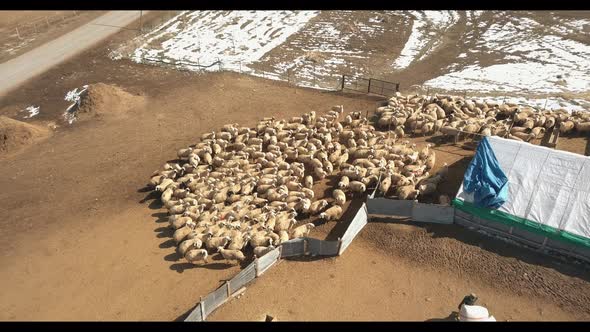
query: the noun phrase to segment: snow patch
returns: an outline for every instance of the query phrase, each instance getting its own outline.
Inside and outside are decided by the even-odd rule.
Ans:
[[[28,119],[33,117],[39,114],[40,112],[40,106],[29,106],[23,110],[21,111],[26,111],[30,114],[23,116],[24,119]]]
[[[266,53],[282,43],[291,35],[299,30],[312,18],[320,12],[314,11],[234,11],[230,12],[218,11],[198,11],[189,13],[182,13],[165,24],[165,28],[157,30],[142,46],[135,50],[132,59],[137,62],[142,62],[144,58],[168,59],[173,63],[177,61],[190,63],[205,67],[220,61],[223,69],[236,71],[246,69],[248,65],[258,60]],[[219,66],[212,66],[204,70],[217,70]]]

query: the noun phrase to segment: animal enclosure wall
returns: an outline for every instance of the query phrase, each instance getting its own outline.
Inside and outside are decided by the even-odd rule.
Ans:
[[[414,221],[419,222],[424,222],[446,224],[452,224],[454,221],[454,207],[435,204],[430,204],[420,203],[409,200],[394,200],[383,198],[369,198],[367,201],[367,206],[368,214],[375,215],[385,215],[410,218]]]
[[[257,264],[257,277],[261,275],[273,265],[275,264],[280,257],[280,247],[277,247],[277,248],[269,252],[256,260]]]
[[[338,254],[341,255],[352,242],[356,236],[362,229],[367,223],[368,217],[367,211],[367,207],[364,202],[353,219],[346,231],[342,237],[339,252]]]

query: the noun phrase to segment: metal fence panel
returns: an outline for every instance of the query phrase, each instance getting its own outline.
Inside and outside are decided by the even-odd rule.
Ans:
[[[307,238],[308,244],[308,250],[312,256],[319,255],[324,255],[328,256],[337,255],[339,250],[339,241],[327,241],[311,238]]]
[[[184,321],[186,322],[203,321],[203,318],[201,314],[201,307],[200,302]]]
[[[267,270],[280,258],[280,247],[277,247],[277,248],[269,252],[257,260],[258,264],[258,269],[257,276],[259,276],[263,274]]]
[[[228,298],[226,285],[224,284],[219,288],[208,295],[203,299],[205,318],[224,302]]]
[[[344,75],[343,82],[343,90],[351,90],[363,93],[368,93],[369,89],[369,79],[352,77],[348,75]]]
[[[414,202],[410,200],[395,200],[383,198],[376,198],[372,199],[367,199],[367,206],[368,214],[401,216],[411,217]]]
[[[376,79],[370,79],[370,83],[369,85],[368,92],[371,93],[380,95],[385,96],[393,96],[399,89],[399,83],[390,82]]]
[[[363,204],[357,213],[346,231],[341,239],[341,244],[340,249],[338,254],[341,255],[346,249],[357,235],[367,223],[367,217],[368,217],[366,204]]]
[[[281,254],[281,258],[284,257],[300,256],[305,254],[305,239],[301,238],[296,238],[298,239],[293,239],[288,241],[281,244],[282,250]]]
[[[231,294],[238,290],[244,286],[248,283],[256,278],[256,262],[253,262],[249,265],[230,280],[228,281],[229,283]]]
[[[452,224],[454,221],[454,207],[434,204],[414,203],[412,210],[412,220],[419,222],[425,222],[447,224]]]

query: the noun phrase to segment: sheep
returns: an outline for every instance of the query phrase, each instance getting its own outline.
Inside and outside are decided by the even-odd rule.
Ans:
[[[313,177],[308,175],[304,177],[304,187],[310,189],[312,189],[313,185]]]
[[[321,213],[322,210],[328,206],[328,201],[324,199],[313,202],[311,205],[308,213],[311,215],[316,215],[320,213]]]
[[[575,128],[578,132],[583,133],[590,132],[590,122],[585,122],[579,121],[575,123]]]
[[[418,196],[420,194],[420,190],[414,188],[414,185],[404,185],[406,186],[401,186],[397,188],[397,194],[400,200],[415,200]]]
[[[322,169],[324,168],[319,167],[314,169],[314,175],[320,180],[324,179],[328,174],[327,173],[327,172]]]
[[[221,253],[222,257],[226,260],[231,261],[235,261],[238,263],[242,262],[245,260],[245,256],[242,251],[238,250],[232,250],[226,249],[225,250],[223,246],[218,246],[217,249],[218,252]]]
[[[338,188],[342,190],[347,189],[349,187],[349,183],[350,183],[349,177],[344,175],[345,176],[342,176],[338,184]]]
[[[203,243],[200,239],[196,238],[191,238],[193,239],[188,239],[182,242],[177,248],[177,253],[182,257],[184,257],[187,251],[190,249],[194,248],[199,249],[201,248]]]
[[[334,190],[333,191],[333,197],[335,201],[335,204],[342,206],[346,201],[346,197],[345,193],[341,190],[340,189],[336,189]]]
[[[546,131],[546,128],[542,127],[539,126],[532,129],[531,133],[535,135],[534,137],[535,139],[539,139],[542,138]]]
[[[323,220],[328,221],[339,220],[343,213],[343,211],[342,207],[338,205],[334,205],[328,209],[321,213],[320,212],[319,218]]]
[[[186,216],[180,216],[182,217],[170,218],[169,217],[170,227],[176,230],[184,226],[185,226],[186,223],[194,220],[190,217]],[[171,217],[174,216],[178,216],[176,215],[172,215]]]
[[[281,230],[283,231],[279,231],[279,240],[278,244],[280,244],[289,241],[290,237],[288,232],[285,230]]]
[[[162,192],[166,190],[169,186],[173,184],[174,182],[172,179],[168,178],[164,178],[160,184],[155,187],[156,191]]]
[[[307,224],[294,228],[291,232],[291,237],[294,238],[299,238],[308,236],[309,232],[316,226],[312,223],[307,223]]]
[[[259,246],[253,249],[254,256],[258,258],[262,257],[263,256],[269,252],[275,249],[276,249],[272,244],[267,247],[263,246]]]
[[[185,226],[182,227],[176,230],[173,235],[173,240],[177,243],[175,244],[180,244],[186,237],[196,226],[196,225],[192,220],[186,222]]]
[[[203,249],[192,249],[188,251],[185,254],[184,258],[190,263],[197,265],[196,263],[199,261],[203,261],[208,264],[208,254],[207,250]]]
[[[562,122],[560,123],[559,130],[561,134],[565,134],[571,132],[575,125],[574,121],[568,120],[564,122]]]
[[[231,239],[227,247],[228,249],[233,250],[240,250],[244,248],[246,244],[250,241],[250,237],[247,233],[242,236],[237,236]]]
[[[359,181],[351,181],[349,184],[349,188],[352,192],[361,194],[365,192],[366,190],[367,189],[365,184]]]
[[[221,236],[215,237],[210,233],[209,233],[205,242],[207,249],[211,250],[218,247],[224,247],[228,245],[231,240],[231,237],[227,236]]]
[[[391,176],[387,175],[383,178],[383,179],[379,185],[379,190],[382,195],[385,196],[388,192],[391,187],[392,181]]]

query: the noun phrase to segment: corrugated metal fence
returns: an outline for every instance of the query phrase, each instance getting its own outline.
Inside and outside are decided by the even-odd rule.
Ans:
[[[430,204],[420,203],[410,200],[394,200],[382,198],[369,198],[367,201],[367,206],[368,214],[394,216],[410,218],[414,221],[418,222],[422,222],[446,224],[452,224],[454,221],[454,207],[435,204]]]

